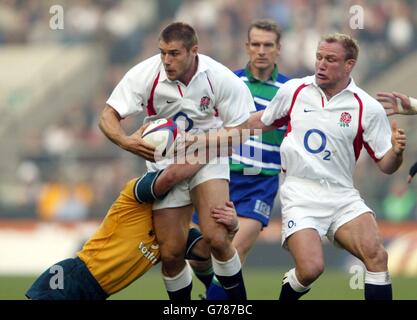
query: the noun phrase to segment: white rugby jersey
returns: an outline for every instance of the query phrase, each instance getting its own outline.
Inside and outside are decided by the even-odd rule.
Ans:
[[[167,77],[159,54],[138,64],[129,70],[116,87],[107,101],[107,104],[114,108],[119,114],[123,118],[135,113],[141,112],[146,108],[147,116],[144,121],[145,123],[158,118],[171,118],[185,131],[207,131],[212,128],[227,127],[235,127],[245,122],[249,117],[251,112],[256,111],[250,91],[244,83],[231,71],[221,64],[207,56],[198,53],[198,67],[195,74],[187,86],[179,81],[171,81]]]
[[[262,115],[261,121],[266,125],[276,124],[280,125],[285,118],[289,121],[286,135],[281,145],[281,153],[282,169],[289,176],[312,179],[325,179],[330,182],[353,188],[353,171],[363,145],[375,161],[379,160],[391,149],[391,130],[389,121],[381,104],[357,86],[352,79],[347,87],[329,100],[315,82],[315,76],[310,76],[304,78],[290,80],[283,85]]]

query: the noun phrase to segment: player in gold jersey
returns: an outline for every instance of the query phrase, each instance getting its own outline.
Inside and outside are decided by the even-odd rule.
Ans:
[[[130,180],[112,205],[99,228],[95,233],[85,244],[81,251],[77,253],[77,257],[64,260],[48,268],[33,284],[26,294],[29,299],[44,300],[102,300],[123,289],[140,277],[159,261],[159,248],[154,232],[152,220],[152,201],[158,198],[162,198],[174,185],[192,176],[202,167],[201,165],[175,164],[162,171],[144,174],[144,176]],[[205,260],[210,256],[209,250],[201,235],[196,229],[190,229],[186,258]],[[224,224],[232,237],[238,228],[238,220],[232,203],[227,203],[223,208],[219,208],[212,214],[218,223]]]

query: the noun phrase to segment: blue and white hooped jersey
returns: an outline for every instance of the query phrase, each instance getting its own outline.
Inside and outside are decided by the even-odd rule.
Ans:
[[[233,153],[230,159],[230,170],[233,172],[240,172],[244,174],[245,170],[249,170],[265,176],[277,176],[280,172],[281,167],[280,150],[280,145],[283,139],[287,127],[285,125],[272,131],[266,132],[259,136],[253,135],[241,145],[233,149]],[[241,78],[249,88],[253,97],[257,111],[264,110],[276,94],[279,89],[288,79],[286,76],[278,72],[278,68],[276,64],[270,78],[266,81],[262,81],[255,78],[248,67],[235,71],[235,74]]]
[[[391,130],[389,121],[381,104],[357,86],[352,79],[347,87],[329,100],[321,89],[316,85],[314,76],[304,78],[290,80],[283,85],[262,115],[261,121],[266,125],[274,124],[279,125],[284,119],[289,122],[286,135],[281,146],[281,153],[282,169],[289,176],[312,179],[323,179],[344,186],[353,187],[353,171],[363,145],[375,161],[379,161],[391,148]]]

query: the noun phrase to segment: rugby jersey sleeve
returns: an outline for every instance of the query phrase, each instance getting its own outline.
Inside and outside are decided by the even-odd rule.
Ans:
[[[217,86],[218,95],[216,96],[219,115],[225,127],[235,127],[240,125],[249,119],[251,112],[255,112],[256,110],[251,92],[243,81],[231,71],[225,67],[224,68],[222,74],[217,77]]]
[[[378,101],[369,99],[364,105],[363,128],[363,136],[364,146],[372,158],[376,161],[380,160],[392,148],[391,137],[392,133],[390,124],[382,105]]]
[[[147,102],[148,91],[151,86],[155,76],[153,76],[157,71],[154,59],[155,56],[136,65],[128,71],[117,85],[111,94],[106,103],[115,109],[119,114],[123,118],[143,111],[143,108]]]
[[[300,79],[294,79],[288,81],[282,85],[276,94],[262,114],[261,121],[267,126],[273,125],[276,120],[285,118],[288,114],[291,106],[291,100],[294,92]]]

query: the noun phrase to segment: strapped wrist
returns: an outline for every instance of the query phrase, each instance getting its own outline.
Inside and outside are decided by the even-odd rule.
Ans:
[[[409,96],[410,106],[410,108],[404,108],[404,107],[400,98],[397,98],[397,103],[399,111],[399,114],[408,115],[412,115],[417,114],[417,99],[414,98]]]
[[[409,96],[411,111],[412,113],[410,114],[417,114],[417,99]]]

